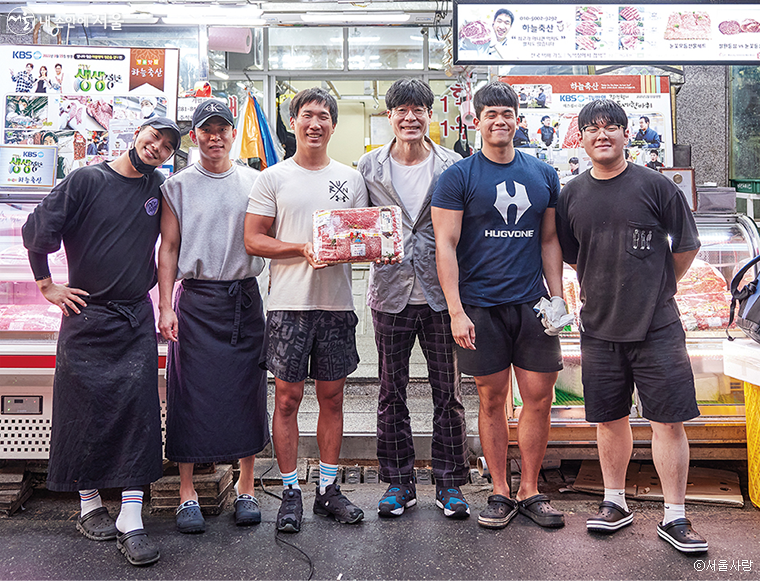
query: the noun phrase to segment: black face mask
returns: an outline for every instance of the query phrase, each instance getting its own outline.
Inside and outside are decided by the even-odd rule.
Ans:
[[[128,153],[130,162],[137,171],[142,174],[146,175],[150,175],[156,169],[155,166],[150,165],[142,161],[139,156],[137,152],[135,147],[130,148]]]

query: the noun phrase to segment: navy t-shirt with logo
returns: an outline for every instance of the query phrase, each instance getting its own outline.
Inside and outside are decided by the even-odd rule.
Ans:
[[[116,172],[106,162],[74,170],[50,192],[28,218],[22,232],[25,248],[43,254],[57,252],[63,240],[67,258],[70,286],[87,291],[93,299],[127,301],[141,300],[157,282],[155,247],[160,230],[161,186],[165,177],[158,171],[140,178],[128,178]]]
[[[582,332],[597,339],[613,342],[636,342],[645,340],[648,331],[653,331],[679,320],[679,313],[674,297],[677,287],[672,253],[688,252],[700,248],[697,226],[683,194],[676,185],[660,173],[628,162],[628,167],[620,174],[608,180],[597,180],[587,171],[572,180],[563,188],[557,208],[557,229],[565,263],[577,264],[582,306],[580,317]]]
[[[457,250],[460,297],[464,304],[486,307],[508,304],[521,304],[536,300],[547,294],[543,279],[543,268],[541,256],[541,223],[546,209],[556,207],[560,186],[556,171],[546,163],[516,150],[514,160],[507,164],[493,163],[481,152],[456,163],[441,175],[433,195],[432,206],[450,210],[463,211],[462,228]]]

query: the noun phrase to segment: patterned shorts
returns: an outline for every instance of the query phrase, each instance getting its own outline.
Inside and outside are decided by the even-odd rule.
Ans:
[[[355,331],[358,321],[356,314],[352,311],[316,311],[270,311],[267,316],[267,333],[266,366],[276,378],[293,383],[303,381],[308,377],[322,381],[333,381],[344,378],[358,368],[359,356],[356,346]]]

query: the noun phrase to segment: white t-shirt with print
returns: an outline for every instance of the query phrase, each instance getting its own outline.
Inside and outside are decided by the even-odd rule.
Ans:
[[[362,177],[356,170],[333,160],[323,169],[315,171],[304,169],[291,158],[267,168],[262,172],[250,193],[247,212],[273,218],[274,237],[284,242],[301,243],[313,241],[313,211],[368,206],[368,194]],[[268,310],[320,310],[337,311],[354,309],[351,282],[351,264],[345,264],[314,270],[302,256],[284,259],[271,259]]]

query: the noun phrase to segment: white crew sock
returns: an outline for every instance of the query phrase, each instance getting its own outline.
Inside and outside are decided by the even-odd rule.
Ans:
[[[612,489],[604,488],[604,501],[612,502],[624,509],[625,511],[629,511],[629,509],[625,497],[625,489]]]
[[[664,506],[664,517],[662,523],[663,527],[677,519],[681,518],[685,518],[685,504],[667,504],[667,502]]]
[[[93,489],[89,490],[79,490],[80,500],[81,516],[84,516],[96,509],[102,507],[102,502],[98,489]]]
[[[336,481],[337,475],[338,465],[327,464],[321,461],[319,462],[320,475],[320,480],[319,484],[320,494],[325,494],[327,487],[331,485]]]
[[[286,487],[290,486],[295,489],[301,489],[298,482],[297,469],[291,472],[287,473],[282,473],[283,486]]]
[[[122,492],[122,500],[121,509],[116,521],[116,528],[123,534],[135,530],[144,528],[141,515],[143,502],[143,491],[138,489],[129,489]]]

